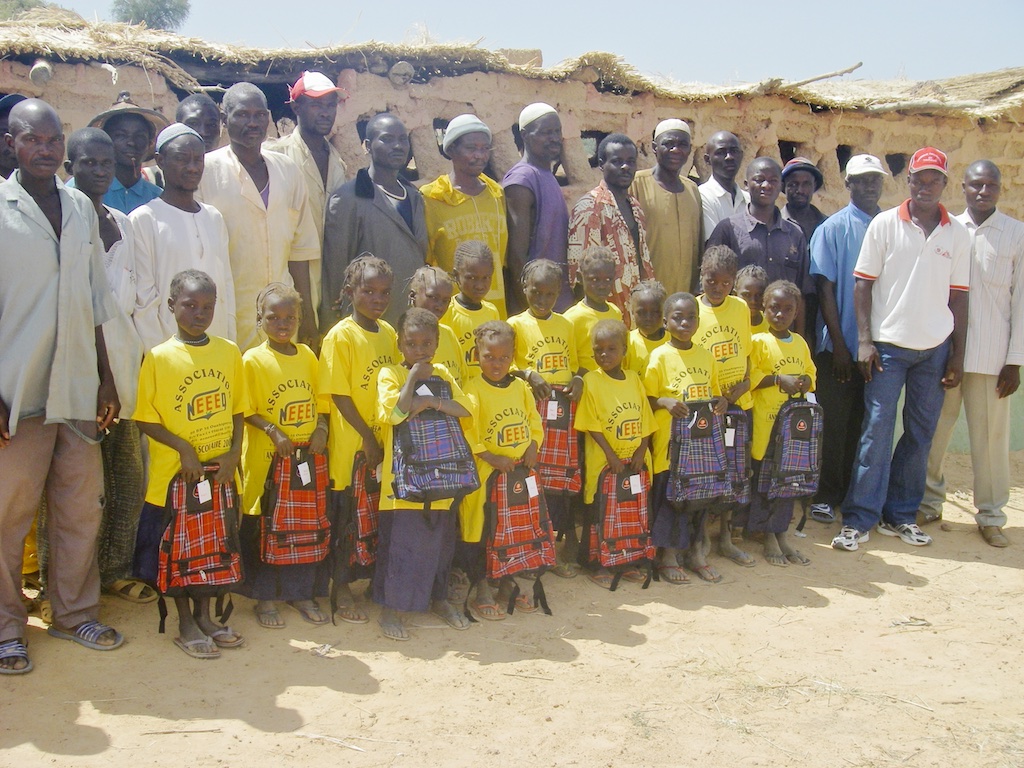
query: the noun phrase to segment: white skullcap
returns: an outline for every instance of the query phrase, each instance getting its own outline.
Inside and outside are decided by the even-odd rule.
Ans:
[[[174,123],[163,129],[156,138],[155,147],[155,152],[160,152],[163,146],[169,142],[183,135],[194,135],[202,141],[202,136],[192,128],[180,122]]]
[[[472,114],[462,114],[451,120],[448,125],[444,134],[442,145],[442,149],[447,153],[449,148],[456,140],[464,135],[471,133],[480,132],[484,133],[490,138],[492,134],[488,126],[481,121],[478,117]]]
[[[691,129],[687,122],[680,119],[673,118],[664,120],[658,123],[654,132],[654,138],[656,139],[662,134],[671,131],[681,131],[691,136]]]
[[[519,118],[519,127],[521,131],[531,123],[543,116],[549,114],[557,114],[557,111],[550,105],[542,102],[538,102],[526,106],[521,112]]]

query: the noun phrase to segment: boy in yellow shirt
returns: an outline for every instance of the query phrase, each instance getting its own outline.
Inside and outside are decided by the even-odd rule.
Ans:
[[[460,243],[455,249],[452,275],[459,288],[459,293],[452,298],[447,311],[441,319],[441,323],[450,327],[455,333],[463,353],[469,377],[480,376],[480,367],[477,358],[474,331],[485,322],[501,319],[497,308],[485,298],[489,294],[494,268],[494,257],[489,247],[481,241],[470,240]]]
[[[580,368],[584,373],[597,369],[592,348],[592,331],[597,322],[606,319],[622,321],[622,314],[618,307],[608,301],[614,289],[616,262],[614,255],[609,248],[601,246],[591,246],[585,251],[577,273],[582,285],[583,298],[565,311],[564,315],[573,325],[575,338],[576,350]]]
[[[763,268],[755,264],[749,264],[737,272],[735,284],[735,290],[736,296],[744,301],[750,310],[751,328],[751,334],[769,332],[769,325],[763,313],[764,295],[767,284],[767,273]]]
[[[655,279],[648,279],[635,286],[630,295],[629,309],[633,320],[633,328],[629,334],[629,344],[624,367],[637,373],[643,378],[651,352],[668,341],[669,336],[666,330],[663,314],[667,293],[663,285]]]

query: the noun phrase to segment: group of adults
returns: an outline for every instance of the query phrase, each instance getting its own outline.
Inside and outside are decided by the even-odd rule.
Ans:
[[[260,341],[255,309],[258,293],[272,281],[294,285],[304,300],[299,339],[313,345],[340,316],[343,269],[366,251],[388,260],[400,289],[424,262],[451,270],[456,245],[471,239],[487,243],[497,266],[489,297],[507,315],[526,308],[519,277],[526,262],[545,257],[563,266],[566,277],[557,309],[571,304],[576,266],[589,245],[608,246],[618,259],[612,300],[625,311],[631,290],[644,279],[658,278],[669,292],[699,290],[698,267],[705,245],[726,244],[773,279],[792,280],[806,297],[797,328],[816,340],[819,399],[826,411],[825,456],[815,515],[829,521],[841,506],[844,526],[833,546],[855,550],[873,528],[917,545],[930,542],[915,516],[938,517],[943,499],[941,460],[962,401],[967,407],[980,531],[992,546],[1005,546],[1003,507],[1008,501],[1008,407],[1024,357],[1024,225],[998,211],[1000,172],[989,160],[972,163],[964,173],[965,212],[954,217],[939,203],[949,175],[945,155],[929,147],[916,153],[909,166],[909,200],[888,212],[878,210],[886,169],[871,154],[852,157],[844,170],[851,204],[828,218],[811,203],[824,177],[810,160],[757,157],[744,167],[741,140],[725,130],[710,135],[702,150],[712,176],[699,187],[689,176],[692,128],[679,118],[661,121],[650,138],[656,165],[638,172],[638,145],[625,134],[609,134],[597,147],[600,182],[569,209],[555,173],[562,150],[562,120],[550,104],[528,104],[517,120],[523,155],[499,183],[485,174],[491,157],[492,130],[476,115],[461,115],[450,121],[440,146],[452,170],[418,189],[403,176],[411,155],[409,133],[397,115],[380,113],[366,123],[364,145],[370,163],[351,178],[330,141],[345,92],[323,73],[303,72],[289,92],[298,127],[288,136],[267,142],[271,115],[263,91],[248,82],[229,87],[219,105],[203,93],[182,100],[173,122],[124,98],[65,140],[59,114],[44,101],[13,95],[0,99],[1,172],[0,310],[0,674],[21,673],[29,663],[23,644],[28,610],[21,591],[24,547],[45,490],[47,512],[39,543],[52,634],[103,651],[120,645],[121,634],[98,621],[100,589],[139,602],[156,599],[152,589],[131,577],[132,548],[142,497],[142,450],[130,414],[141,355],[175,332],[167,301],[171,275],[190,267],[209,272],[219,290],[213,332],[249,349]],[[903,437],[891,455],[898,393],[906,388]],[[406,302],[396,294],[385,319],[396,321]],[[62,167],[74,178],[66,185],[57,176]]]

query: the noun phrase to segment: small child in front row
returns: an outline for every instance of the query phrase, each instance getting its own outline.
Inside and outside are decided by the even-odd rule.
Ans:
[[[624,367],[637,373],[643,378],[650,355],[654,350],[668,341],[669,335],[666,331],[663,314],[667,291],[661,283],[653,278],[643,281],[634,287],[630,295],[629,308],[633,321],[633,328],[629,334],[629,342]]]
[[[670,337],[669,342],[652,351],[644,379],[657,427],[653,440],[652,542],[659,551],[656,567],[661,578],[671,584],[684,584],[689,582],[677,559],[678,554],[685,552],[685,566],[708,581],[718,581],[717,573],[707,563],[700,543],[707,534],[699,530],[695,545],[691,547],[689,530],[697,509],[677,510],[666,498],[670,472],[669,446],[673,419],[686,419],[690,414],[689,402],[712,400],[715,414],[724,414],[729,403],[721,394],[717,374],[717,365],[709,352],[691,341],[701,322],[697,300],[691,294],[682,292],[671,295],[664,303],[664,324]],[[706,525],[706,515],[699,515],[701,529]]]
[[[583,389],[579,368],[573,325],[567,318],[553,310],[560,293],[563,276],[561,267],[549,259],[536,259],[527,263],[522,273],[522,283],[528,310],[509,318],[508,322],[515,332],[514,366],[531,387],[541,413],[545,437],[542,446],[563,445],[568,452],[579,444],[571,417],[567,420],[568,438],[574,445],[568,446],[555,440],[553,421],[547,418],[547,408],[554,389],[563,393],[570,403],[578,403]],[[581,493],[552,492],[543,472],[538,471],[553,529],[564,537],[565,543],[558,555],[558,563],[552,572],[565,579],[577,576],[579,543],[575,517]],[[574,467],[565,467],[566,471],[581,473],[578,460]],[[559,456],[558,460],[565,466],[568,457]],[[564,486],[566,480],[564,474],[559,479]],[[572,477],[578,483],[581,474]]]
[[[466,359],[455,332],[441,321],[448,311],[454,287],[450,275],[438,266],[427,266],[418,268],[410,280],[409,289],[409,306],[425,309],[433,313],[439,319],[439,338],[437,350],[434,357],[434,363],[444,365],[461,388],[468,377]]]
[[[472,403],[475,422],[477,466],[480,478],[480,488],[465,498],[459,510],[461,533],[462,565],[476,589],[468,605],[477,617],[488,620],[505,619],[507,605],[516,587],[514,575],[502,579],[496,597],[486,573],[485,505],[488,499],[488,480],[493,472],[510,472],[520,463],[531,470],[536,463],[543,433],[541,420],[532,390],[523,379],[511,375],[510,370],[514,357],[515,333],[510,325],[503,321],[490,321],[479,327],[475,334],[481,374],[468,382],[464,390]],[[525,614],[538,611],[527,590],[521,590],[515,601],[515,610]]]
[[[766,270],[755,264],[749,264],[737,272],[735,283],[735,294],[747,304],[750,312],[751,334],[764,333],[769,332],[769,326],[763,312],[765,289],[768,283]]]
[[[267,337],[264,343],[247,351],[243,356],[248,403],[242,458],[243,480],[241,539],[246,583],[239,593],[256,600],[255,612],[260,626],[268,628],[284,628],[285,622],[274,602],[281,599],[300,613],[304,620],[315,625],[326,624],[331,620],[314,599],[317,563],[274,565],[263,562],[260,555],[262,502],[265,485],[275,454],[285,459],[295,455],[296,446],[308,444],[310,453],[323,454],[326,449],[328,430],[327,410],[317,396],[318,359],[308,346],[291,342],[300,324],[302,305],[300,294],[293,288],[282,283],[272,283],[261,292],[257,300],[257,326]]]
[[[490,291],[494,268],[494,257],[490,248],[483,241],[469,240],[461,243],[455,248],[452,276],[459,287],[459,293],[455,295],[441,321],[455,332],[464,355],[468,377],[480,376],[480,367],[476,359],[475,330],[485,322],[501,319],[498,310],[486,297]]]
[[[381,487],[378,559],[373,586],[373,598],[383,609],[378,621],[385,637],[401,641],[410,639],[402,619],[402,613],[430,610],[455,629],[464,630],[470,627],[468,619],[447,601],[448,581],[456,540],[456,513],[452,511],[453,499],[441,499],[425,504],[396,498],[393,485],[394,430],[397,425],[428,409],[460,419],[471,417],[471,404],[445,366],[432,363],[438,340],[437,317],[427,309],[410,308],[400,317],[398,325],[398,346],[404,362],[387,366],[380,372],[377,382],[378,402],[377,413],[384,449],[383,474]],[[420,391],[424,381],[432,377],[440,378],[450,384],[452,399]]]
[[[575,337],[576,351],[580,368],[583,373],[594,370],[599,366],[595,361],[592,348],[592,331],[597,322],[606,319],[622,321],[622,314],[619,308],[609,301],[614,289],[616,266],[616,260],[611,250],[603,246],[591,246],[583,253],[577,276],[582,285],[584,297],[565,311],[564,315],[573,325]]]
[[[376,417],[378,400],[377,379],[380,369],[397,361],[397,337],[393,328],[382,318],[390,303],[393,280],[392,268],[381,258],[367,254],[352,261],[345,270],[342,297],[352,303],[352,314],[335,324],[323,339],[318,371],[320,395],[331,398],[329,438],[329,469],[332,490],[328,494],[329,515],[332,525],[332,553],[320,582],[332,577],[336,617],[350,623],[366,623],[370,618],[356,602],[349,583],[363,575],[350,565],[348,538],[356,514],[353,484],[353,470],[357,454],[364,454],[367,471],[373,472],[384,458]],[[319,583],[318,592],[323,593],[326,584]]]
[[[811,560],[789,545],[786,535],[793,515],[794,502],[793,498],[770,500],[758,490],[758,481],[776,417],[782,405],[790,396],[803,395],[814,389],[816,370],[807,344],[802,337],[791,330],[803,298],[799,288],[792,282],[780,280],[772,283],[766,288],[764,310],[771,331],[754,336],[751,358],[751,378],[754,388],[752,451],[753,473],[750,514],[747,526],[750,531],[764,532],[764,553],[768,564],[785,567],[790,563],[808,565]]]
[[[216,465],[215,482],[233,484],[240,460],[246,402],[242,356],[233,342],[206,333],[213,319],[217,296],[216,285],[206,273],[194,269],[176,274],[170,284],[168,304],[177,324],[176,334],[147,353],[142,364],[135,417],[141,432],[151,438],[149,479],[136,555],[142,577],[155,583],[160,539],[172,511],[167,509],[169,487],[179,472],[189,484],[202,480],[205,465]],[[210,616],[210,600],[222,591],[219,587],[186,587],[186,594],[174,596],[180,632],[174,643],[192,658],[208,659],[220,657],[220,649],[241,647],[244,638],[227,627],[216,624]]]
[[[601,472],[606,468],[617,475],[627,467],[639,473],[645,466],[655,423],[645,388],[638,374],[622,368],[628,341],[628,331],[620,320],[603,319],[594,325],[591,337],[591,347],[597,367],[584,376],[584,390],[577,413],[576,429],[585,434],[584,463],[585,475],[584,500],[589,506],[594,504]],[[594,571],[587,576],[592,582],[605,589],[612,589],[613,575],[598,563]],[[631,569],[622,577],[630,581],[644,581],[645,577],[636,569]],[[597,516],[591,510],[589,539],[597,534],[592,525]]]

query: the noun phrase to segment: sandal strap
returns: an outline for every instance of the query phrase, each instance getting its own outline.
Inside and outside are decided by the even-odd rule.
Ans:
[[[18,658],[28,660],[28,654],[27,647],[21,639],[16,638],[8,641],[0,642],[0,659],[7,659]]]
[[[112,632],[113,628],[98,621],[94,620],[90,620],[81,624],[74,630],[74,634],[78,637],[90,643],[96,643],[103,634],[107,632]]]

